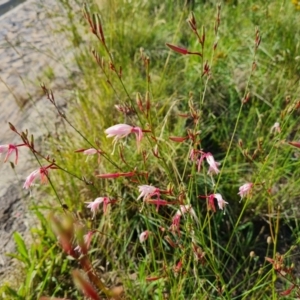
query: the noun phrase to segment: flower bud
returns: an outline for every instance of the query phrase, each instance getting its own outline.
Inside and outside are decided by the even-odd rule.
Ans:
[[[90,282],[87,280],[79,270],[73,270],[72,273],[73,280],[78,289],[83,292],[84,295],[89,298],[95,300],[100,300],[100,297],[99,297],[97,292]]]
[[[254,251],[251,251],[249,255],[251,257],[249,258],[254,258],[256,256]]]

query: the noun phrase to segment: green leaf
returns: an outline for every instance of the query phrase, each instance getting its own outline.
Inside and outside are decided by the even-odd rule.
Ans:
[[[28,264],[28,260],[22,256],[17,254],[9,253],[7,253],[6,256],[17,259],[18,260],[25,263],[26,264]]]
[[[4,289],[4,293],[8,294],[5,296],[10,296],[14,297],[10,299],[23,300],[25,299],[22,296],[18,295],[18,294],[15,290],[8,286],[5,286]]]
[[[15,242],[17,246],[17,251],[23,259],[22,261],[23,261],[29,265],[30,265],[30,259],[29,261],[28,251],[24,241],[21,235],[17,232],[16,231],[13,235]]]

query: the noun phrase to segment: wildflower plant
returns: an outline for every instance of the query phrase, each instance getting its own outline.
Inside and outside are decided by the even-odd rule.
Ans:
[[[242,88],[231,89],[234,103],[229,112],[212,99],[217,87],[223,87],[219,81],[221,69],[222,42],[227,43],[222,31],[221,4],[215,8],[213,23],[201,24],[196,12],[183,11],[181,17],[187,17],[187,23],[180,22],[181,33],[164,40],[165,73],[169,69],[180,78],[178,87],[164,87],[165,80],[157,81],[157,69],[152,66],[152,58],[147,49],[141,49],[131,57],[138,76],[131,85],[130,70],[118,55],[118,34],[109,31],[101,16],[91,11],[92,7],[84,5],[83,15],[92,37],[89,63],[98,67],[98,78],[105,93],[97,95],[106,99],[101,106],[94,99],[89,104],[86,93],[79,94],[75,109],[81,115],[77,124],[71,115],[60,110],[55,94],[43,84],[42,88],[48,101],[52,103],[61,119],[79,138],[65,139],[66,148],[61,155],[53,158],[40,152],[27,132],[19,132],[12,124],[10,129],[20,136],[23,144],[0,148],[6,155],[5,161],[15,152],[17,161],[17,147],[25,146],[33,153],[40,165],[25,179],[24,188],[35,188],[33,182],[40,176],[42,182],[48,181],[55,191],[59,206],[49,217],[57,243],[67,257],[76,262],[72,277],[79,290],[90,299],[110,298],[119,299],[124,296],[134,300],[152,294],[158,299],[207,299],[206,295],[218,299],[250,298],[276,294],[273,279],[276,272],[267,266],[267,261],[274,265],[274,259],[260,260],[252,246],[262,235],[246,217],[248,210],[255,216],[261,208],[268,217],[269,230],[272,242],[266,244],[265,256],[275,256],[278,239],[280,216],[273,203],[277,199],[278,179],[284,187],[284,192],[278,192],[281,197],[288,191],[295,195],[286,185],[285,177],[273,170],[295,168],[297,164],[287,164],[280,152],[291,156],[292,150],[300,147],[296,140],[286,142],[283,135],[295,126],[293,115],[300,106],[296,100],[289,99],[283,109],[267,117],[253,86],[259,69],[259,53],[262,41],[260,29],[255,26],[248,42],[249,54],[245,67],[247,76]],[[58,187],[58,178],[64,183],[63,191]],[[251,122],[246,131],[242,125]],[[112,277],[118,277],[118,287]],[[166,93],[159,94],[165,89],[172,92]],[[52,182],[52,175],[55,179],[56,187]],[[270,294],[266,286],[272,286]],[[64,193],[71,196],[65,200]],[[197,83],[193,87],[191,78]]]

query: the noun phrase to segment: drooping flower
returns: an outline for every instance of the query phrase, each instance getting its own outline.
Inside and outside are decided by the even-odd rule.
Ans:
[[[111,201],[109,197],[99,197],[94,200],[95,201],[89,202],[85,202],[87,205],[88,203],[87,208],[90,208],[92,213],[93,213],[93,217],[94,219],[95,215],[99,209],[100,204],[104,203],[103,204],[103,211],[104,215],[106,213],[108,204],[112,202]]]
[[[214,194],[214,196],[217,200],[219,208],[219,209],[223,210],[226,204],[228,204],[228,202],[226,202],[223,198],[221,194],[217,193],[218,194]]]
[[[115,145],[119,139],[123,138],[127,136],[131,133],[135,133],[137,141],[137,143],[138,147],[140,143],[143,136],[143,132],[141,128],[139,127],[135,127],[125,124],[117,124],[106,129],[105,132],[106,133],[108,138],[113,137],[114,137],[113,144]]]
[[[139,236],[139,241],[142,243],[148,239],[150,232],[151,231],[145,230],[147,231],[143,231]]]
[[[253,184],[254,183],[247,183],[239,187],[239,191],[240,192],[237,194],[241,196],[241,200],[245,195],[246,197],[250,195],[252,190]]]
[[[217,199],[217,201],[219,209],[223,210],[226,204],[229,204],[223,198],[221,194],[217,193],[216,194],[212,194],[208,196],[208,208],[216,212],[216,209],[214,203],[214,199]]]
[[[17,164],[18,160],[18,149],[17,147],[19,146],[11,144],[6,144],[8,145],[0,145],[0,153],[5,153],[6,151],[6,155],[4,161],[5,162],[6,162],[12,154],[14,151],[15,153],[15,165]]]
[[[213,174],[217,174],[221,171],[218,169],[218,165],[219,167],[220,163],[216,162],[214,159],[213,155],[210,153],[206,153],[205,156],[207,163],[208,161],[209,167],[208,174],[215,175]]]
[[[29,189],[33,184],[33,183],[39,174],[40,176],[41,183],[47,183],[48,179],[47,179],[49,172],[50,169],[55,169],[56,167],[52,164],[49,165],[44,167],[40,167],[39,169],[35,170],[31,173],[29,175],[26,179],[24,184],[23,187],[25,189]]]
[[[140,194],[137,199],[138,200],[143,197],[143,201],[144,200],[147,198],[149,198],[155,195],[158,195],[159,197],[160,192],[161,191],[157,188],[153,186],[147,185],[140,185],[142,186],[138,186],[138,187]]]
[[[196,162],[197,167],[197,171],[200,172],[202,163],[205,158],[206,160],[209,165],[209,167],[208,174],[212,175],[217,174],[221,171],[217,167],[221,164],[218,162],[216,162],[213,156],[210,152],[206,153],[201,150],[192,149],[190,153],[190,158],[191,160]]]
[[[96,198],[94,201],[90,202],[85,202],[87,205],[88,203],[87,208],[90,208],[92,213],[93,213],[93,217],[94,217],[96,213],[99,209],[99,206],[102,202],[103,204],[103,197],[98,197],[100,198]]]
[[[36,178],[39,173],[40,173],[40,169],[36,169],[38,170],[35,170],[31,173],[29,175],[26,179],[24,184],[23,187],[23,188],[27,189],[31,188],[30,187],[33,183],[33,182]]]

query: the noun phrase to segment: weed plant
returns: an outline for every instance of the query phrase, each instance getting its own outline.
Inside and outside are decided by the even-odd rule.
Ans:
[[[41,222],[41,227],[33,232],[35,241],[28,249],[19,234],[14,235],[19,250],[14,256],[24,263],[24,281],[17,290],[7,285],[2,287],[2,295],[19,299],[62,297],[66,299],[173,299],[277,299],[280,295],[292,300],[300,296],[298,254],[299,149],[298,121],[299,109],[299,14],[295,1],[228,1],[216,5],[208,1],[130,1],[112,0],[101,4],[101,16],[97,1],[85,5],[82,14],[74,14],[68,1],[61,2],[69,8],[70,29],[78,48],[76,61],[82,73],[65,112],[58,106],[59,91],[51,91],[42,84],[46,97],[61,118],[61,128],[49,137],[49,153],[41,153],[28,133],[10,125],[11,130],[20,136],[20,145],[0,145],[0,152],[6,152],[6,161],[23,146],[31,150],[37,161],[36,170],[29,175],[24,185],[25,189],[36,189],[32,182],[42,179],[52,191],[54,200],[34,207],[34,211]]]

